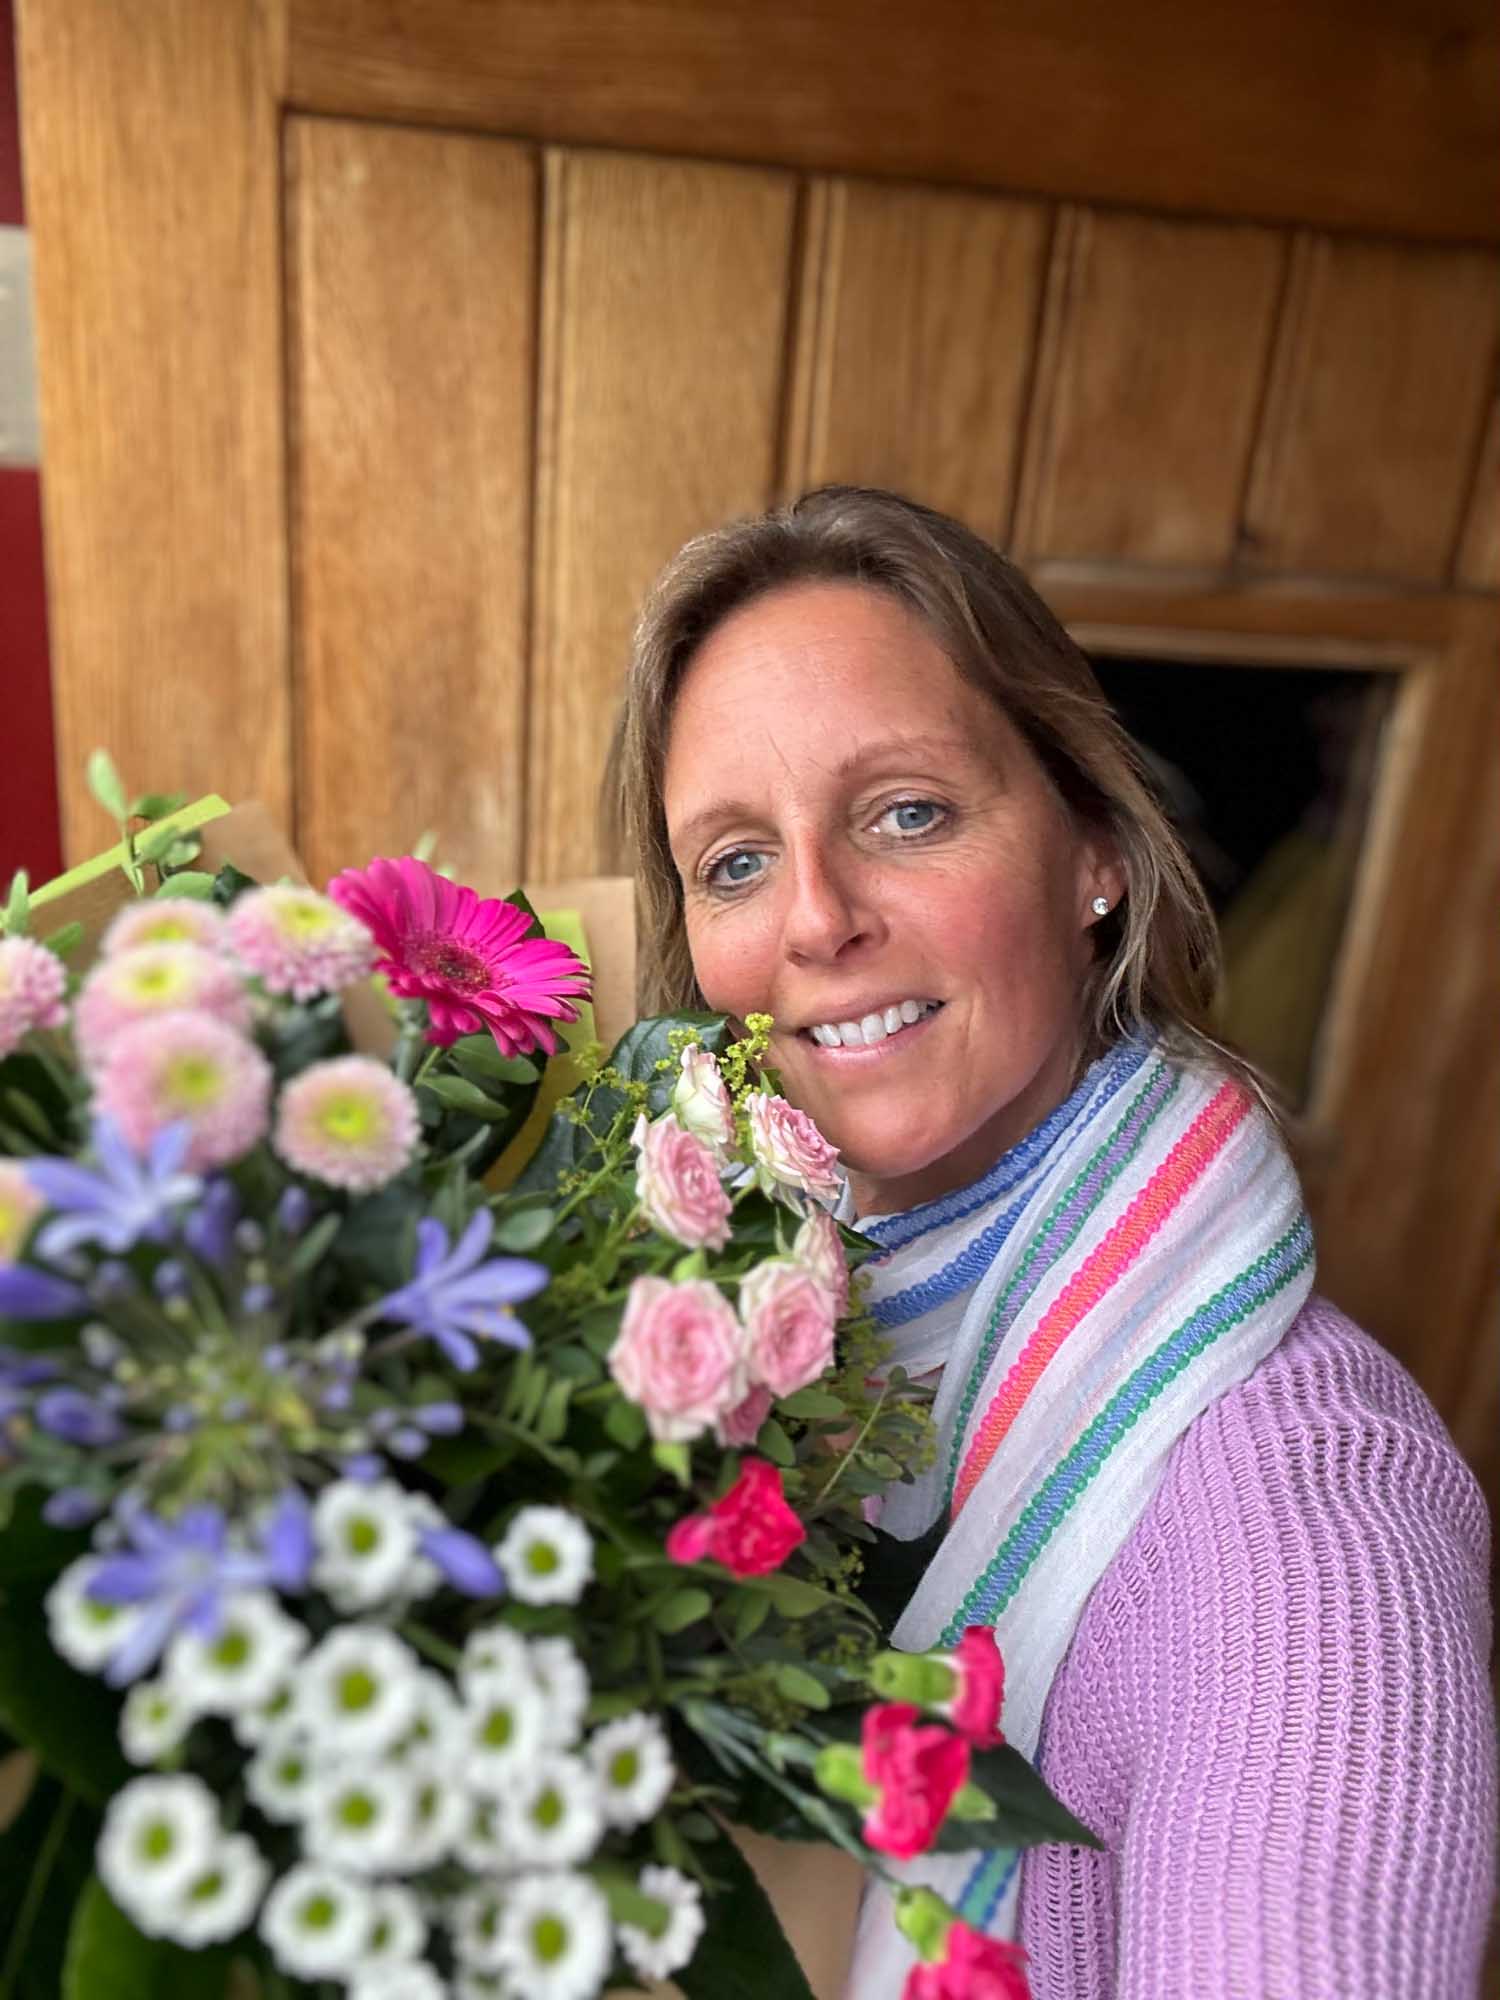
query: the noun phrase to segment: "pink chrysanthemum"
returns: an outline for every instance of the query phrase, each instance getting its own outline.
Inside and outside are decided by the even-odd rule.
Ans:
[[[235,968],[225,959],[194,943],[163,943],[136,946],[100,962],[86,979],[74,1011],[74,1033],[83,1062],[92,1069],[103,1060],[116,1036],[126,1027],[170,1014],[191,1013],[215,1018],[230,1030],[245,1030],[251,1022],[252,1000]]]
[[[61,1027],[65,1020],[66,971],[58,956],[36,941],[21,936],[0,940],[0,1059],[11,1054],[32,1029]]]
[[[567,946],[542,938],[522,941],[529,924],[524,911],[499,899],[480,899],[472,889],[453,884],[413,857],[375,859],[365,870],[346,870],[329,883],[329,895],[370,929],[382,955],[378,967],[398,996],[425,1001],[429,1015],[428,1041],[444,1047],[466,1034],[488,1031],[507,1058],[539,1047],[551,1055],[559,1043],[549,1022],[577,1019],[576,1000],[589,997],[589,970]]]
[[[170,1011],[122,1027],[109,1040],[95,1083],[94,1111],[112,1119],[129,1145],[142,1154],[156,1135],[170,1124],[185,1120],[192,1131],[184,1166],[196,1171],[229,1164],[245,1155],[267,1132],[272,1068],[259,1049],[212,1014]]]
[[[14,1261],[18,1256],[36,1219],[47,1205],[44,1199],[32,1185],[20,1166],[0,1160],[0,1267]]]
[[[197,900],[181,896],[134,901],[118,912],[102,936],[100,958],[110,958],[140,946],[160,944],[192,944],[211,951],[221,951],[224,943],[224,916],[214,905]]]
[[[273,1146],[292,1168],[327,1184],[361,1193],[382,1187],[404,1169],[412,1157],[420,1131],[420,1116],[413,1091],[375,1059],[354,1055],[317,1063],[290,1082],[280,1095]]]
[[[317,994],[336,992],[368,975],[375,964],[376,944],[365,926],[328,897],[306,887],[279,885],[248,891],[235,901],[228,916],[229,943],[241,963],[260,978],[267,990],[303,1001]]]

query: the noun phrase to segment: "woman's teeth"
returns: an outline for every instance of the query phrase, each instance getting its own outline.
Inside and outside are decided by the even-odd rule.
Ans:
[[[881,1012],[873,1012],[858,1020],[816,1025],[808,1030],[811,1038],[821,1046],[828,1048],[863,1046],[878,1042],[935,1011],[941,1003],[908,999]]]

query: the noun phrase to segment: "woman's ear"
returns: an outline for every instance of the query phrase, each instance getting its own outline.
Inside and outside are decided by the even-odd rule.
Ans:
[[[1077,876],[1080,890],[1080,921],[1086,930],[1117,909],[1128,888],[1128,873],[1115,840],[1107,830],[1101,829],[1085,836],[1080,848],[1080,863]],[[1107,907],[1099,907],[1101,900]]]

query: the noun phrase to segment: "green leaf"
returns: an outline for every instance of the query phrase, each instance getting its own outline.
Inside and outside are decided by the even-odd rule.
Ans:
[[[778,1690],[788,1698],[803,1706],[824,1711],[830,1707],[829,1692],[818,1679],[804,1668],[791,1664],[780,1664],[774,1670],[772,1678]]]
[[[188,803],[188,795],[184,792],[167,794],[153,792],[143,795],[130,802],[129,816],[155,822],[177,812]]]
[[[962,1851],[966,1845],[1023,1847],[1053,1842],[1102,1849],[1103,1843],[1054,1795],[1039,1774],[1013,1746],[1005,1744],[993,1749],[972,1752],[968,1780],[986,1793],[997,1805],[997,1818],[970,1825],[966,1838],[961,1822],[946,1822],[937,1845],[950,1851]]]
[[[152,865],[163,859],[181,838],[172,826],[155,826],[136,841],[135,850],[139,860]]]
[[[75,1904],[91,1872],[98,1821],[94,1812],[54,1779],[40,1772],[0,1840],[0,1989],[8,2000],[55,2000],[62,1987],[64,1957]]]
[[[700,1588],[686,1588],[672,1593],[652,1614],[652,1623],[663,1633],[674,1634],[683,1630],[707,1616],[712,1608],[712,1598],[708,1592]]]
[[[603,1422],[604,1431],[611,1440],[626,1450],[633,1450],[644,1440],[647,1430],[647,1422],[643,1411],[622,1396],[607,1407]]]
[[[498,1102],[477,1085],[466,1078],[429,1073],[416,1087],[430,1093],[447,1107],[488,1122],[497,1122],[510,1115],[510,1107]]]
[[[448,1052],[456,1067],[465,1073],[513,1084],[523,1085],[537,1082],[541,1074],[540,1065],[524,1057],[507,1058],[501,1054],[492,1037],[487,1034],[478,1034],[461,1038],[453,1043]]]
[[[674,1479],[678,1485],[686,1488],[690,1482],[691,1470],[691,1457],[688,1445],[683,1442],[658,1442],[652,1446],[652,1457],[660,1469]]]
[[[733,1623],[734,1637],[737,1643],[742,1643],[754,1635],[771,1611],[771,1599],[766,1593],[747,1591],[740,1595],[735,1605]]]
[[[0,1720],[16,1739],[35,1750],[44,1765],[92,1802],[101,1803],[131,1775],[117,1743],[117,1701],[100,1682],[85,1677],[59,1658],[49,1643],[40,1591],[7,1587],[0,1596]]]
[[[100,748],[91,753],[87,763],[86,774],[88,788],[96,800],[110,816],[123,824],[129,817],[129,807],[126,793],[113,761],[106,749]]]
[[[706,1901],[707,1927],[689,1964],[672,1975],[687,2000],[812,2000],[812,1991],[767,1895],[743,1855],[727,1836],[723,1836],[697,1850],[702,1863],[722,1891]]]
[[[208,902],[214,897],[216,877],[203,871],[195,871],[182,869],[166,877],[154,892],[156,898],[183,898]]]
[[[258,886],[254,878],[246,874],[231,863],[227,861],[220,866],[215,876],[210,899],[220,908],[227,908],[243,893]]]
[[[3,914],[0,918],[0,929],[7,935],[19,936],[25,933],[29,914],[29,877],[25,868],[16,871],[11,880]]]
[[[775,1418],[767,1418],[757,1437],[757,1450],[775,1465],[785,1468],[795,1465],[795,1451],[786,1432]]]
[[[319,1218],[296,1244],[287,1263],[287,1273],[292,1276],[303,1276],[317,1267],[344,1226],[345,1218],[337,1213],[332,1213]]]
[[[777,1408],[783,1414],[798,1418],[840,1417],[849,1415],[848,1407],[842,1399],[830,1391],[814,1385],[806,1387],[778,1400]]]
[[[60,2000],[217,2000],[226,1992],[232,1956],[227,1948],[190,1952],[165,1940],[145,1938],[118,1909],[96,1877],[91,1877],[77,1904],[67,1946]]]
[[[842,1607],[844,1601],[833,1594],[802,1579],[774,1573],[760,1580],[760,1586],[764,1588],[775,1607],[783,1616],[795,1619],[811,1615],[819,1611]]]
[[[545,1206],[531,1206],[500,1211],[492,1237],[493,1247],[514,1254],[527,1254],[546,1242],[555,1224],[555,1210]]]
[[[47,948],[62,958],[66,958],[78,945],[84,937],[84,928],[81,922],[73,921],[50,933],[43,941]]]
[[[566,1435],[568,1406],[575,1385],[571,1380],[564,1378],[552,1382],[543,1399],[535,1420],[534,1429],[537,1436],[543,1443],[557,1443]]]

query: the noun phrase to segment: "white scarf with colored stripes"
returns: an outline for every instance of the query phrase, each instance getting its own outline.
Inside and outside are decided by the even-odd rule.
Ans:
[[[951,1526],[895,1630],[894,1644],[915,1652],[953,1644],[967,1624],[993,1625],[1006,1663],[1005,1737],[1034,1762],[1046,1698],[1093,1586],[1139,1522],[1176,1440],[1209,1405],[1253,1370],[1289,1329],[1312,1287],[1313,1244],[1297,1178],[1272,1120],[1236,1080],[1166,1055],[1154,1037],[1124,1041],[1092,1067],[1063,1106],[973,1185],[902,1215],[864,1218],[856,1226],[886,1248],[865,1266],[873,1312],[910,1374],[943,1368],[934,1408],[938,1457],[916,1484],[891,1488],[880,1525],[902,1539],[921,1535],[945,1512]],[[1014,1937],[1020,1870],[1015,1850],[925,1857],[895,1872],[938,1889],[976,1929]],[[891,1921],[889,1898],[877,1884],[864,1897],[847,2000],[897,2000],[914,1955]]]

